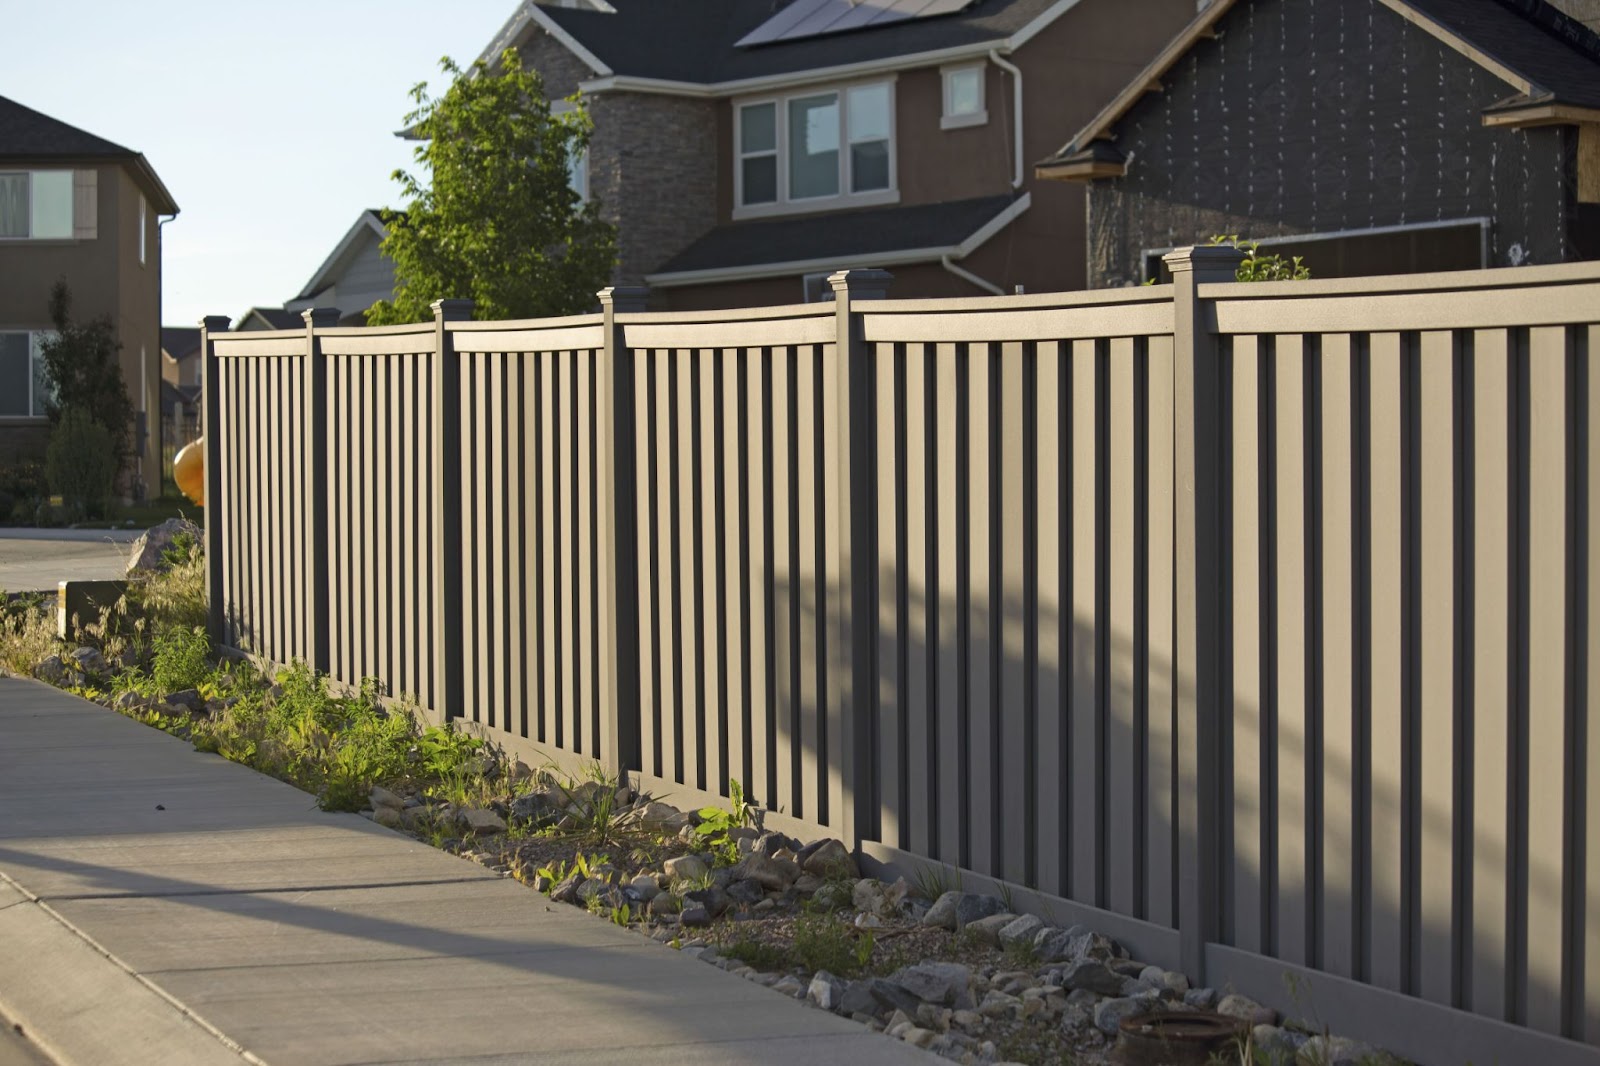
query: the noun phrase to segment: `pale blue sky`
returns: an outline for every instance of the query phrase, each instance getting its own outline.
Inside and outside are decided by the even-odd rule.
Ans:
[[[252,305],[277,306],[297,293],[365,208],[400,205],[392,170],[412,166],[411,145],[392,137],[411,105],[407,91],[419,80],[442,92],[438,60],[447,54],[465,65],[477,56],[516,9],[519,0],[278,0],[272,3],[201,2],[197,0],[1,0],[6,48],[0,71],[0,94],[146,155],[179,204],[182,213],[165,227],[164,321],[170,325],[193,325],[205,314],[241,315]]]

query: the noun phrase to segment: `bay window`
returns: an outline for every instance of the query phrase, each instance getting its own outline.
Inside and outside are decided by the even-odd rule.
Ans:
[[[839,89],[801,91],[787,97],[736,104],[735,110],[735,217],[894,201],[893,84],[885,81]]]

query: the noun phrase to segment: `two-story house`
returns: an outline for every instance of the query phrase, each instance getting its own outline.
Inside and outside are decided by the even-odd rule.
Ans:
[[[152,492],[160,485],[159,394],[161,379],[161,216],[175,216],[179,208],[145,156],[0,96],[0,456],[41,455],[48,439],[39,362],[40,343],[52,328],[47,307],[51,288],[61,279],[71,288],[74,321],[109,315],[121,344],[120,363],[138,423],[131,430],[137,458],[128,476]]]
[[[1101,111],[1052,155],[1038,164],[1035,173],[1088,189],[1089,234],[1087,272],[1090,287],[1127,285],[1161,277],[1161,256],[1174,247],[1203,242],[1216,233],[1261,239],[1264,251],[1301,256],[1317,278],[1552,263],[1600,258],[1600,37],[1580,20],[1600,13],[1590,0],[1215,0]]]
[[[380,245],[387,232],[379,210],[370,209],[363,212],[298,294],[284,304],[284,311],[293,313],[292,325],[274,328],[301,328],[300,312],[315,307],[338,307],[343,325],[365,325],[365,311],[378,301],[392,299],[395,280],[394,262],[380,254]]]
[[[893,270],[895,295],[929,297],[1083,287],[1084,197],[1081,188],[1036,180],[1028,164],[1058,144],[1062,124],[1088,120],[1193,16],[1197,0],[1144,0],[1133,8],[1120,0],[566,0],[562,3],[523,3],[483,54],[490,63],[509,45],[540,73],[552,101],[580,91],[594,121],[592,142],[575,178],[619,229],[619,284],[649,283],[659,303],[686,309],[800,302],[824,296],[823,276],[836,269],[871,266]]]

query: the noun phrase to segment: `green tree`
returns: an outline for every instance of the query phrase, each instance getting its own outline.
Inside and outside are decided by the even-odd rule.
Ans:
[[[584,204],[569,184],[569,160],[586,149],[593,125],[582,107],[553,115],[537,70],[524,69],[515,50],[508,49],[493,72],[481,60],[466,74],[446,57],[440,67],[454,79],[442,97],[430,98],[425,82],[411,90],[416,107],[404,120],[423,140],[413,155],[426,172],[424,181],[401,169],[394,174],[408,205],[383,214],[388,231],[381,251],[396,263],[395,297],[369,308],[368,323],[381,326],[431,319],[430,302],[443,298],[471,298],[480,319],[536,318],[581,312],[593,305],[595,292],[608,283],[616,258],[615,228],[600,218],[595,203]]]
[[[51,488],[62,496],[64,504],[73,516],[92,519],[103,518],[107,514],[116,476],[120,465],[115,454],[111,432],[82,407],[68,406],[60,409],[46,452],[46,471]]]
[[[105,314],[81,323],[72,318],[72,294],[64,280],[57,280],[50,293],[47,309],[56,333],[41,343],[42,372],[45,386],[45,410],[52,423],[59,424],[64,410],[76,409],[108,432],[117,469],[129,458],[133,408],[122,374],[119,357],[120,346],[111,317]]]

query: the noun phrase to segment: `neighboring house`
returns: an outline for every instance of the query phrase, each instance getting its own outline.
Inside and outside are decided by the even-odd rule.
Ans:
[[[201,383],[200,330],[196,327],[162,327],[160,331],[162,357],[162,379],[182,389],[192,388],[197,390]]]
[[[120,363],[137,419],[132,435],[137,458],[129,474],[149,490],[159,485],[160,444],[158,426],[151,425],[161,383],[161,234],[158,218],[177,214],[177,204],[143,155],[0,96],[0,328],[0,462],[19,455],[42,454],[48,436],[38,363],[41,339],[50,333],[48,298],[55,281],[64,279],[72,291],[74,321],[109,315],[121,344]]]
[[[1317,278],[1559,262],[1600,257],[1600,37],[1541,0],[1216,0],[1036,173],[1089,187],[1089,286],[1132,285],[1160,275],[1160,254],[1223,233],[1259,238],[1269,251],[1302,256]]]
[[[828,297],[824,277],[836,269],[870,266],[892,270],[894,295],[927,297],[1082,287],[1085,197],[1077,187],[1037,181],[1024,164],[1058,145],[1062,121],[1085,122],[1193,15],[1197,0],[1142,0],[1134,18],[1123,0],[638,0],[523,4],[483,54],[490,62],[511,45],[540,73],[552,101],[581,91],[594,123],[593,138],[574,180],[619,228],[619,284],[648,283],[674,309],[790,303]]]
[[[298,295],[285,303],[285,310],[296,313],[296,322],[291,326],[276,326],[272,328],[297,328],[305,325],[297,314],[312,307],[334,307],[341,311],[341,325],[365,325],[365,311],[378,301],[392,299],[395,281],[394,262],[381,255],[379,249],[386,232],[379,210],[365,210]]]
[[[162,373],[160,400],[163,475],[170,474],[170,458],[177,450],[198,437],[201,417],[202,368],[200,330],[196,327],[161,327]]]
[[[234,327],[235,331],[301,329],[305,328],[305,323],[300,311],[291,311],[281,308],[253,307],[242,316]]]

